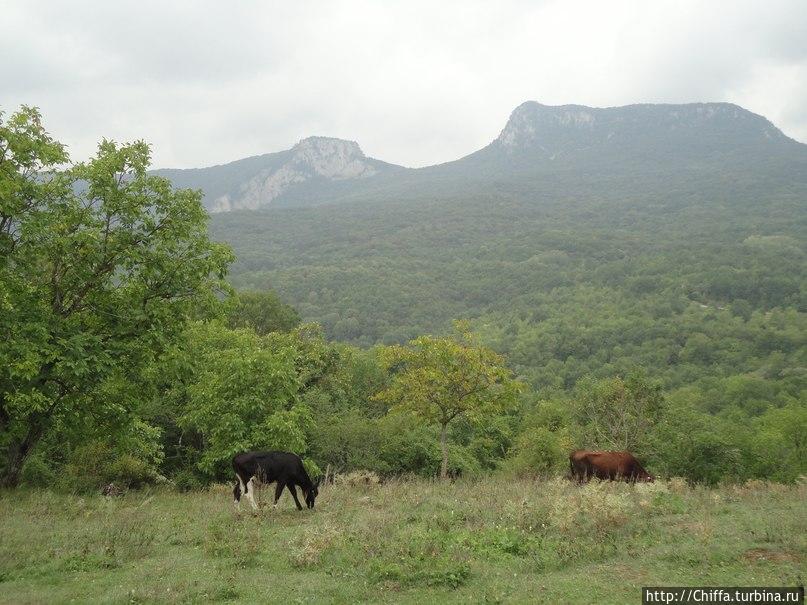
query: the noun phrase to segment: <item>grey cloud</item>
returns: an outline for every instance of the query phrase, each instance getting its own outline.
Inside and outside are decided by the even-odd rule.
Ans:
[[[102,135],[124,140],[143,138],[153,143],[156,165],[177,167],[202,166],[287,148],[306,136],[320,134],[357,140],[369,155],[409,166],[450,161],[478,149],[496,136],[514,107],[528,98],[552,104],[620,105],[636,102],[732,101],[767,116],[792,137],[807,141],[807,4],[800,0],[716,2],[616,0],[469,2],[338,0],[331,2],[104,2],[100,0],[63,3],[11,0],[0,22],[0,55],[13,59],[0,61],[0,107],[7,111],[22,103],[39,105],[53,134],[67,143],[76,159],[91,154]]]

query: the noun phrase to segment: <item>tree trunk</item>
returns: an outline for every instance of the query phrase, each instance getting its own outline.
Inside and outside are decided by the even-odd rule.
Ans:
[[[441,471],[440,475],[441,479],[448,479],[448,459],[447,436],[447,423],[441,424],[441,440],[442,458]]]
[[[28,430],[24,438],[20,441],[15,442],[9,447],[6,459],[6,467],[0,480],[0,486],[5,487],[17,487],[19,483],[21,471],[26,460],[44,432],[44,426],[35,419],[31,419]]]

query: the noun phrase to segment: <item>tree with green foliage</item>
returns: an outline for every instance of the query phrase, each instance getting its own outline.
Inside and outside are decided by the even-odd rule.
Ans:
[[[54,426],[65,427],[92,417],[100,419],[131,414],[119,401],[100,396],[99,387],[111,379],[132,377],[181,334],[189,318],[212,314],[220,305],[218,294],[227,289],[223,276],[233,257],[228,247],[211,242],[207,229],[207,216],[198,191],[173,189],[168,180],[147,174],[150,158],[150,147],[143,142],[121,145],[104,139],[94,159],[63,169],[69,159],[62,145],[48,136],[37,110],[24,107],[4,121],[0,114],[0,334],[0,446],[3,452],[0,483],[16,486],[25,460]]]
[[[547,475],[568,467],[568,454],[573,448],[576,440],[574,434],[578,432],[572,418],[574,406],[569,398],[557,395],[551,399],[536,399],[531,401],[525,397],[524,402],[526,407],[518,419],[518,433],[509,452],[509,459],[504,467],[517,474],[529,476]]]
[[[641,453],[645,450],[652,427],[663,415],[664,398],[660,384],[648,380],[642,373],[634,372],[624,379],[619,377],[599,381],[583,380],[578,383],[576,390],[576,404],[577,420],[583,428],[585,443],[581,446],[623,450]]]
[[[440,475],[444,480],[448,475],[448,454],[447,431],[450,423],[461,415],[477,422],[514,406],[522,386],[505,366],[501,356],[477,343],[464,324],[456,323],[458,334],[454,337],[440,338],[424,336],[411,341],[408,346],[391,346],[381,351],[382,364],[393,374],[388,385],[374,397],[388,404],[392,411],[409,411],[428,422],[439,424],[442,456]]]
[[[778,481],[790,482],[797,481],[800,477],[807,476],[807,406],[802,402],[791,404],[782,408],[773,408],[756,420],[752,429],[754,434],[751,446],[753,454],[756,476]]]
[[[171,352],[156,380],[160,383],[155,390],[157,399],[153,406],[155,424],[162,426],[171,440],[164,445],[169,460],[178,462],[172,470],[185,471],[204,481],[223,478],[231,473],[230,462],[235,453],[257,449],[275,449],[292,451],[301,455],[307,451],[315,423],[310,394],[338,368],[336,347],[325,342],[317,326],[303,325],[288,333],[273,332],[262,337],[249,328],[232,329],[217,321],[195,322],[187,331],[183,341]]]
[[[263,335],[273,332],[287,332],[298,326],[301,321],[300,316],[294,308],[282,302],[274,292],[242,291],[237,293],[237,299],[232,310],[228,314],[230,328],[251,327],[258,335]]]

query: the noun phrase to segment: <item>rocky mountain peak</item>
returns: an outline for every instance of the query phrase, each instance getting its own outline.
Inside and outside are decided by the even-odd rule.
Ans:
[[[533,141],[541,128],[551,125],[584,128],[589,128],[593,126],[596,120],[596,112],[591,108],[576,105],[554,106],[548,106],[532,101],[528,101],[518,106],[512,113],[505,127],[502,131],[497,140],[503,147],[517,147]]]
[[[292,149],[293,152],[300,153],[315,153],[324,155],[328,155],[337,152],[364,157],[364,154],[357,142],[332,137],[316,136],[310,136],[299,141]]]
[[[356,142],[336,138],[322,137],[308,137],[297,144],[291,149],[292,157],[291,164],[300,169],[308,169],[317,175],[332,179],[341,179],[371,176],[377,172],[376,168],[369,162],[359,146]]]
[[[637,138],[653,138],[659,141],[672,138],[688,137],[691,141],[714,139],[715,144],[730,147],[767,141],[784,141],[788,138],[766,119],[736,105],[728,103],[643,104],[620,107],[596,108],[577,105],[547,106],[530,100],[520,105],[512,112],[506,125],[494,144],[509,151],[522,148],[539,148],[548,152],[556,148],[578,143],[589,147],[607,142],[611,144],[635,142]]]
[[[356,142],[336,138],[313,136],[302,140],[289,150],[268,156],[265,165],[222,195],[213,198],[209,205],[211,212],[221,212],[237,209],[255,209],[268,205],[291,190],[305,186],[310,187],[324,180],[337,181],[370,177],[378,173],[385,164],[366,157]]]

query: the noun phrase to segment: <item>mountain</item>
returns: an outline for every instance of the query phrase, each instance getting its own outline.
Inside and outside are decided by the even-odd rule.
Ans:
[[[724,154],[738,151],[763,152],[792,148],[795,143],[764,118],[735,105],[726,103],[699,103],[680,105],[635,105],[603,109],[574,105],[552,107],[533,102],[526,102],[514,110],[501,134],[485,151],[530,157],[535,160],[561,161],[567,158],[592,158],[597,154],[606,153],[624,157],[646,158],[648,153],[658,157],[682,156],[687,157],[697,154]]]
[[[560,190],[570,194],[602,188],[606,184],[631,190],[641,187],[655,192],[671,186],[699,185],[709,189],[718,181],[721,188],[729,175],[737,179],[736,186],[799,174],[801,179],[807,179],[807,146],[790,139],[765,118],[729,103],[698,103],[678,105],[636,105],[601,109],[577,105],[549,106],[527,101],[515,109],[498,137],[484,148],[456,161],[423,169],[414,175],[408,175],[411,188],[414,180],[423,181],[427,186],[450,187],[460,182],[474,182],[479,189],[495,193],[504,189],[554,195]]]
[[[306,138],[289,150],[248,158],[220,166],[187,170],[156,170],[179,186],[203,189],[205,206],[213,213],[274,207],[312,206],[339,202],[419,199],[425,196],[452,196],[467,189],[499,195],[508,191],[515,195],[530,194],[537,198],[582,194],[606,186],[616,191],[641,189],[659,193],[670,187],[697,187],[718,192],[727,187],[760,187],[782,178],[807,179],[807,147],[787,137],[765,118],[729,103],[699,103],[676,105],[634,105],[610,108],[594,108],[577,105],[549,106],[530,101],[516,107],[499,136],[486,147],[455,161],[419,169],[408,169],[366,157],[356,142],[322,137]]]
[[[281,206],[290,201],[311,200],[329,190],[337,190],[346,183],[405,169],[381,161],[366,157],[356,142],[326,137],[310,137],[301,141],[290,150],[247,158],[223,165],[197,169],[162,169],[153,172],[171,180],[175,186],[203,189],[205,207],[212,213],[243,209],[253,210],[270,204]]]
[[[325,180],[306,197],[293,190],[257,210],[222,212],[211,217],[212,236],[231,244],[238,258],[230,277],[237,289],[273,289],[308,321],[318,321],[330,337],[363,345],[402,342],[421,334],[447,332],[453,319],[468,318],[485,342],[506,354],[512,365],[536,386],[566,389],[583,375],[609,376],[642,366],[669,385],[685,385],[702,378],[788,376],[794,393],[807,392],[802,360],[807,318],[807,147],[786,137],[766,119],[730,104],[644,105],[604,109],[575,106],[550,107],[530,102],[517,107],[498,137],[483,149],[455,161],[420,169],[387,169],[363,178]]]

